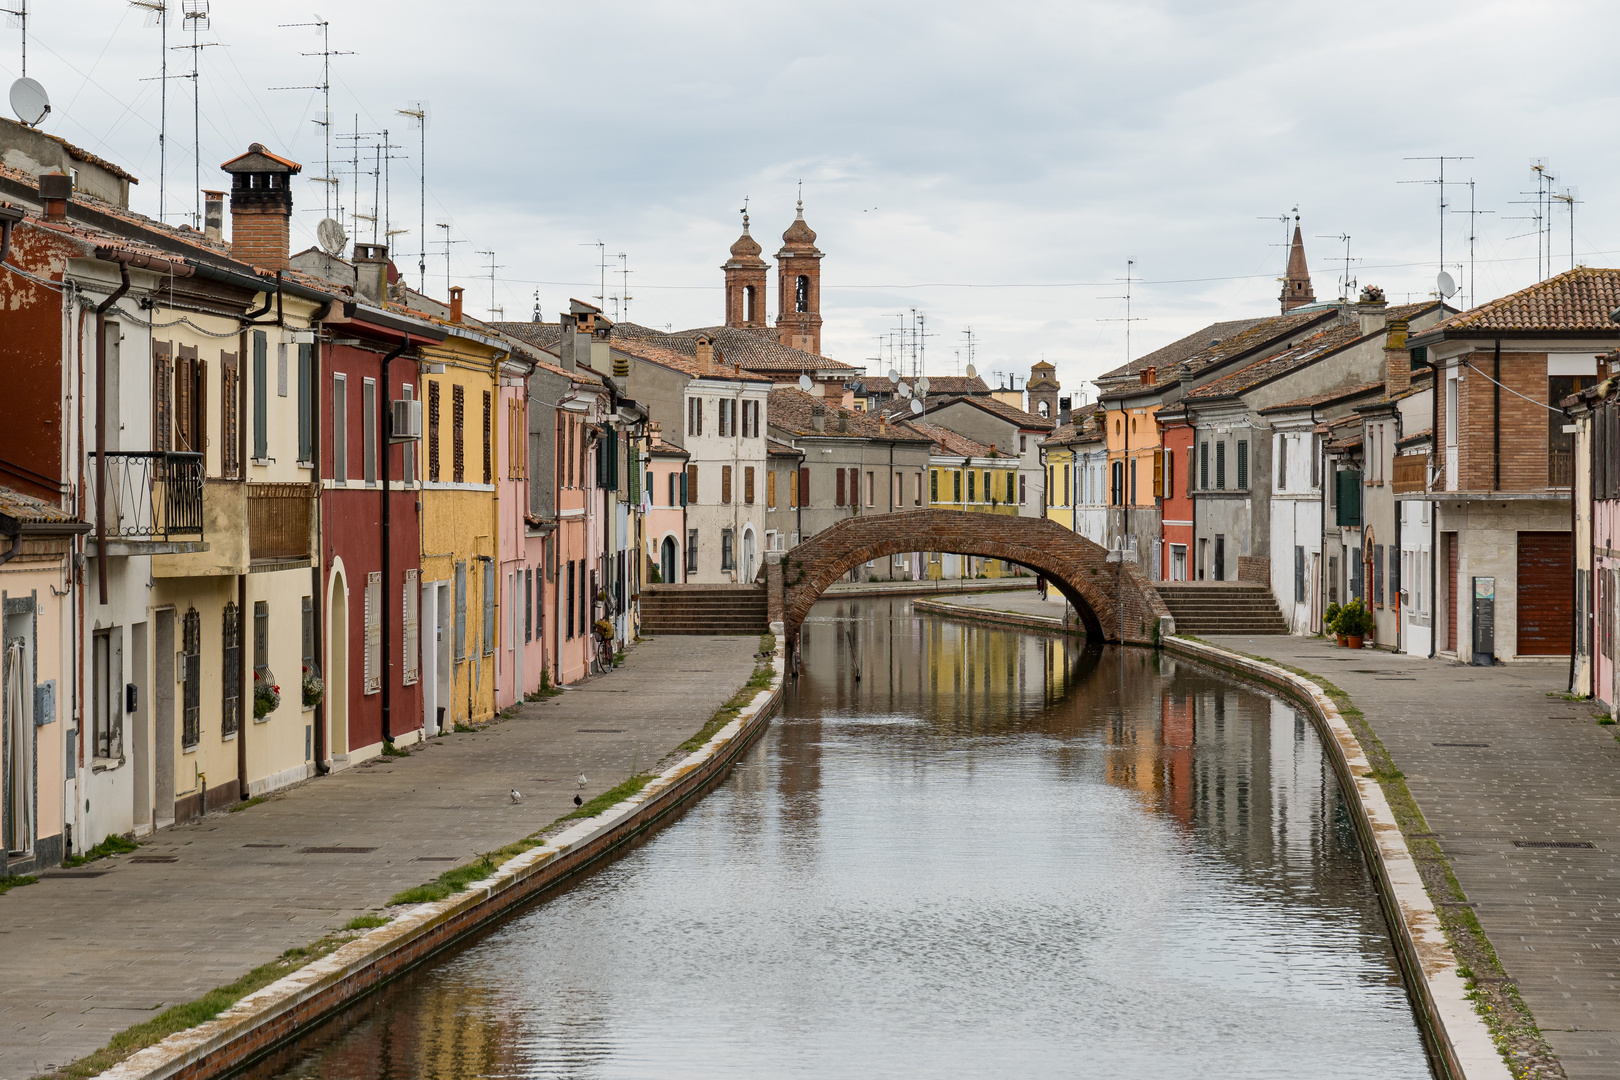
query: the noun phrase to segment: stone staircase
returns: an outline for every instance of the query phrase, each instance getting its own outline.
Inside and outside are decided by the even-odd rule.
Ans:
[[[1259,583],[1236,581],[1160,583],[1154,586],[1174,618],[1178,634],[1211,635],[1225,634],[1280,635],[1289,633],[1289,629],[1269,588]]]
[[[676,584],[645,586],[640,595],[641,633],[645,636],[672,635],[761,635],[768,631],[767,599],[763,587],[756,585],[722,585]]]

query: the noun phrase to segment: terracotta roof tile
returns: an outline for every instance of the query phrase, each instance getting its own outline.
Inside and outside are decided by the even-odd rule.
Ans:
[[[825,430],[817,431],[812,424],[812,407],[818,403],[826,404],[823,400],[799,390],[782,388],[771,391],[767,404],[767,422],[770,427],[800,436],[837,438],[893,440],[910,442],[921,441],[923,437],[902,429],[901,425],[884,423],[881,419],[857,410],[842,410],[835,404],[826,409]],[[839,430],[841,424],[846,430]]]
[[[977,442],[940,426],[913,419],[905,421],[898,426],[909,428],[917,434],[931,441],[938,452],[950,456],[977,457],[989,457],[994,452],[993,448]]]
[[[1451,316],[1424,332],[1445,331],[1476,332],[1509,331],[1550,332],[1599,331],[1620,336],[1620,329],[1608,317],[1620,304],[1620,269],[1577,267],[1524,289]]]
[[[0,515],[23,523],[46,524],[71,524],[80,521],[74,514],[42,500],[4,487],[0,487]]]
[[[996,416],[1026,430],[1037,431],[1049,431],[1055,427],[1055,422],[1007,404],[995,398],[965,395],[941,400],[929,406],[925,415],[932,415],[954,404],[965,403]]]
[[[614,339],[639,339],[685,355],[695,356],[697,338],[704,334],[711,338],[725,363],[738,364],[745,369],[760,373],[781,374],[808,371],[844,370],[855,376],[862,370],[845,363],[780,344],[776,339],[774,331],[745,329],[721,326],[666,332],[626,322],[614,323]]]
[[[1382,382],[1372,382],[1334,390],[1315,395],[1299,398],[1258,410],[1262,415],[1304,409],[1355,397],[1382,387]]]

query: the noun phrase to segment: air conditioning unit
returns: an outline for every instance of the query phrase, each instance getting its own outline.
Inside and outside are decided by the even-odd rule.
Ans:
[[[390,442],[400,442],[418,440],[422,439],[423,414],[421,401],[412,399],[391,401]]]

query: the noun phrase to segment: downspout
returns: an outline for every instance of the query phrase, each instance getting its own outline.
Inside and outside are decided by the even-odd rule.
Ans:
[[[108,601],[105,507],[106,471],[106,328],[105,313],[130,289],[130,277],[127,263],[119,261],[120,285],[95,308],[96,360],[95,378],[97,398],[95,424],[96,452],[96,524],[99,604],[106,605]]]
[[[322,494],[323,450],[320,437],[321,427],[318,404],[321,398],[320,336],[317,332],[311,347],[311,458],[313,465],[316,506],[315,557],[312,566],[312,618],[314,626],[316,660],[326,655],[326,639],[324,617],[323,569],[325,564],[324,517],[325,500]],[[323,777],[331,771],[327,764],[326,697],[325,692],[315,707],[313,717],[314,730],[313,753],[316,774]],[[312,324],[322,322],[332,309],[329,304],[326,310],[319,312],[311,319]],[[323,673],[323,685],[329,674]]]
[[[1437,619],[1439,608],[1437,592],[1438,574],[1438,501],[1431,501],[1430,512],[1430,615],[1429,619],[1430,641],[1429,658],[1433,658],[1437,651]],[[1441,370],[1437,362],[1431,357],[1426,361],[1431,371],[1431,411],[1430,450],[1431,458],[1438,461],[1443,449],[1439,439],[1440,431],[1438,423],[1441,390]]]
[[[379,430],[383,433],[384,443],[381,458],[381,577],[383,585],[380,605],[381,695],[381,714],[382,736],[386,745],[393,746],[391,722],[391,679],[388,672],[391,667],[390,634],[391,544],[390,502],[391,422],[389,370],[391,362],[411,346],[411,335],[407,332],[398,346],[384,356],[381,362],[383,392],[377,405],[381,413]]]
[[[1494,346],[1493,389],[1493,491],[1501,491],[1501,426],[1500,422],[1501,366],[1500,339],[1496,339]]]
[[[1588,599],[1585,619],[1576,622],[1570,657],[1568,684],[1571,692],[1575,692],[1575,673],[1577,652],[1583,639],[1583,632],[1591,617],[1591,605]],[[1577,530],[1577,511],[1573,475],[1575,456],[1572,446],[1572,471],[1570,495],[1572,552]],[[1590,464],[1590,455],[1588,455],[1588,491],[1595,496],[1594,470]],[[1570,410],[1564,408],[1563,413],[1566,419],[1574,420]],[[1574,604],[1574,582],[1572,579],[1572,611],[1577,609]],[[1588,583],[1590,589],[1592,572],[1589,568]],[[1593,547],[1589,530],[1588,549]],[[1589,441],[1592,424],[1589,420]],[[1595,696],[1589,692],[1583,696],[1590,697]],[[1589,676],[1593,666],[1588,665]],[[1595,687],[1595,677],[1590,680]],[[1595,417],[1595,411],[1587,415]],[[1589,501],[1589,506],[1595,505]]]
[[[252,681],[244,679],[251,666],[247,645],[246,584],[247,576],[237,575],[238,639],[238,687],[252,688]],[[246,734],[249,727],[249,717],[243,713],[242,698],[247,696],[251,710],[252,695],[245,695],[238,691],[237,764],[238,800],[249,799],[247,768]]]

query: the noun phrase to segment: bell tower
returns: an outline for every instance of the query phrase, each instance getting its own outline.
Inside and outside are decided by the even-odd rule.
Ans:
[[[804,221],[802,197],[798,201],[796,219],[783,234],[783,245],[776,255],[779,273],[777,333],[781,344],[820,355],[822,318],[819,312],[819,264],[824,255],[815,245],[816,234]]]
[[[1061,386],[1055,377],[1055,366],[1043,359],[1033,364],[1026,388],[1030,412],[1052,421],[1056,423],[1058,415],[1058,396]]]
[[[767,327],[765,306],[766,300],[768,266],[761,257],[762,248],[749,234],[749,216],[745,205],[743,212],[743,233],[730,248],[730,258],[722,265],[725,275],[725,326],[736,328],[763,329]]]
[[[1314,304],[1316,300],[1306,261],[1298,215],[1296,213],[1294,232],[1287,265],[1287,275],[1284,280],[1280,300],[1282,314],[1286,314],[1298,307]]]

